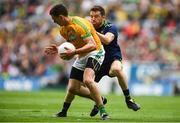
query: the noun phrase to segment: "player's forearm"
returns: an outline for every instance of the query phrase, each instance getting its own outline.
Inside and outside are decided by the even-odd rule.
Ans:
[[[101,41],[102,42],[107,45],[112,41],[112,38],[107,35],[102,34],[98,32],[97,33]]]
[[[81,54],[88,53],[96,49],[96,45],[92,44],[87,44],[82,47],[75,50],[75,54]]]

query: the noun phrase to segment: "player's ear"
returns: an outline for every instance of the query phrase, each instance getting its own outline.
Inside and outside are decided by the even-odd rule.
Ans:
[[[62,21],[66,23],[67,21],[67,17],[62,15],[59,15],[59,17]]]
[[[61,20],[65,17],[63,15],[60,15],[58,16]]]
[[[104,18],[102,19],[106,19],[106,16],[105,15],[101,16]]]

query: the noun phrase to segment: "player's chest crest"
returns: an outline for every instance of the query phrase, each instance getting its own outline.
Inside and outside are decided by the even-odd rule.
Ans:
[[[77,35],[75,31],[73,30],[68,30],[70,31],[66,31],[66,33],[68,41],[71,41],[69,42],[76,40],[78,36]]]

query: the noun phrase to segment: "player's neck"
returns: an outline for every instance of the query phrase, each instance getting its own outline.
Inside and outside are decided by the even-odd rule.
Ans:
[[[103,22],[97,27],[100,28],[105,24],[105,20],[101,21]]]
[[[73,23],[71,18],[69,16],[67,17],[66,18],[66,22],[65,26],[71,25]]]

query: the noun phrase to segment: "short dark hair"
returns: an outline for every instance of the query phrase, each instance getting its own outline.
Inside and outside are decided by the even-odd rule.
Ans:
[[[93,11],[99,11],[102,16],[105,16],[105,9],[101,6],[95,5],[97,6],[93,6],[90,10],[90,12]]]
[[[53,14],[53,16],[57,16],[61,15],[68,16],[68,12],[66,7],[62,4],[58,4],[54,6],[53,6],[50,11],[49,13],[52,17]]]

